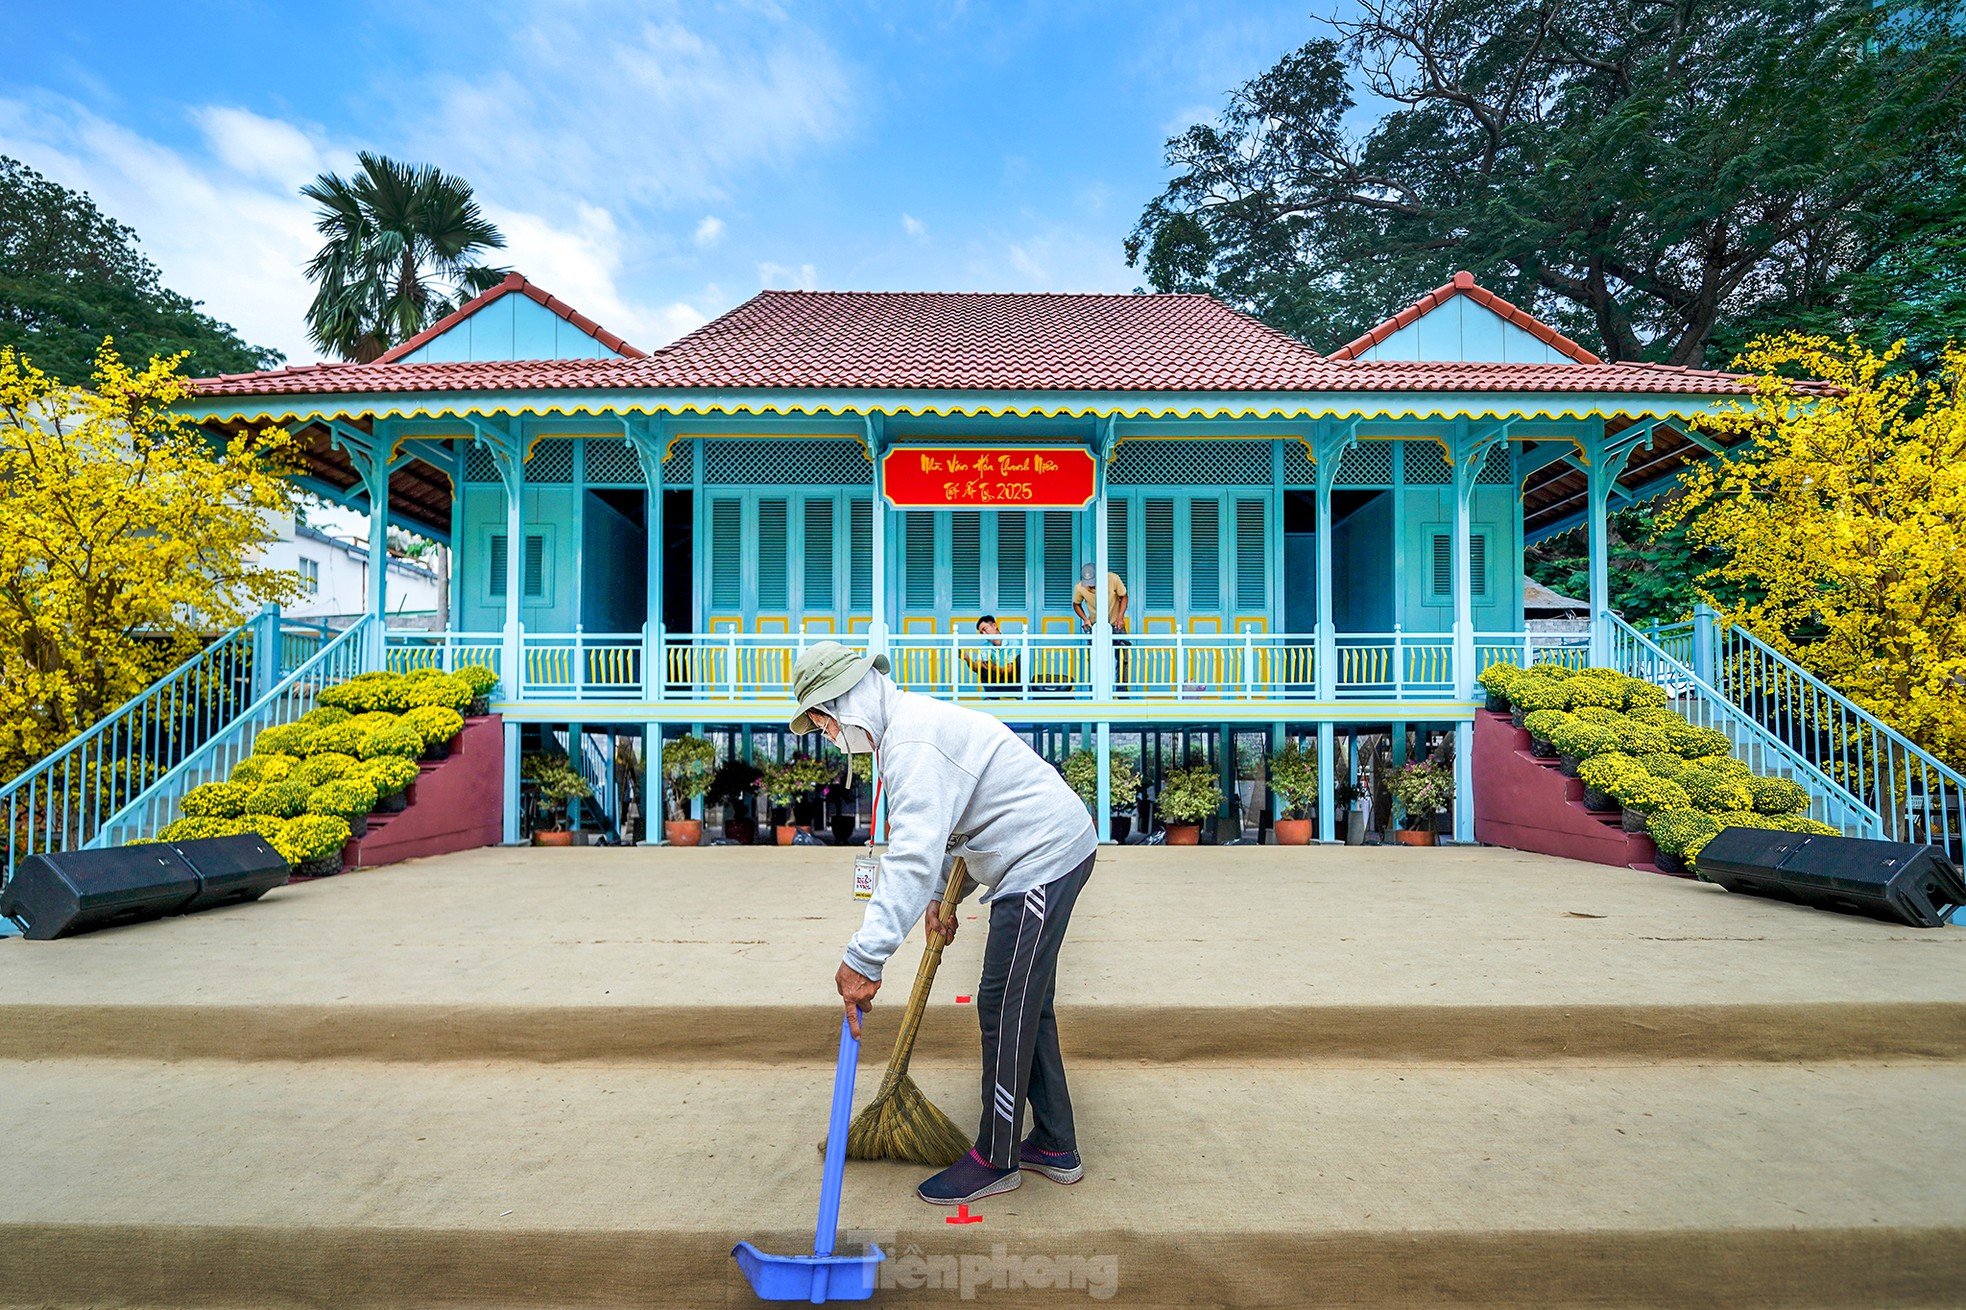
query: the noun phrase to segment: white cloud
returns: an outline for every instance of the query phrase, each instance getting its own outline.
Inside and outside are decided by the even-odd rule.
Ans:
[[[291,188],[327,170],[347,171],[357,165],[352,152],[329,152],[316,137],[294,125],[237,108],[205,105],[190,112],[217,160],[243,176]]]
[[[532,0],[504,42],[504,55],[465,74],[444,74],[416,85],[400,116],[409,126],[412,147],[473,179],[498,177],[510,194],[577,195],[600,203],[669,206],[725,196],[738,170],[792,160],[812,145],[838,136],[848,119],[850,78],[823,38],[768,6],[724,12],[714,38],[683,22],[678,5],[647,17],[648,5],[615,0],[574,5]]]
[[[1045,284],[1048,280],[1048,275],[1045,269],[1022,244],[1013,243],[1008,247],[1007,256],[1011,267],[1034,284]]]
[[[713,215],[707,215],[697,225],[693,234],[693,241],[697,247],[707,249],[717,244],[726,230],[723,220]]]
[[[901,216],[901,224],[905,234],[910,238],[917,241],[925,241],[927,237],[927,229],[924,223],[910,214],[904,212]]]
[[[818,280],[815,265],[809,262],[800,264],[795,267],[767,261],[759,264],[757,268],[758,279],[761,287],[768,289],[788,289],[809,290],[816,289]]]

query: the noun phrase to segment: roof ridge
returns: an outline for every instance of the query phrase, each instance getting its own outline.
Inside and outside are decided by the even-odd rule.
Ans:
[[[1327,358],[1334,360],[1351,359],[1381,343],[1397,332],[1457,296],[1465,296],[1579,364],[1602,364],[1606,361],[1526,311],[1478,284],[1470,270],[1460,270],[1447,282],[1423,295],[1410,305],[1331,353]]]
[[[501,282],[473,296],[448,314],[383,353],[368,364],[394,364],[494,301],[515,292],[526,296],[617,354],[629,358],[645,358],[648,354],[536,285],[519,272],[508,272]]]

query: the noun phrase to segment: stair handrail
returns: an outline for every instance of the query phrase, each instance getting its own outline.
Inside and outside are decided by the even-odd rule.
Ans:
[[[1881,816],[1850,790],[1815,766],[1686,665],[1616,614],[1607,610],[1599,613],[1611,639],[1607,644],[1614,664],[1630,664],[1618,671],[1649,681],[1660,682],[1656,674],[1663,671],[1670,680],[1693,689],[1718,717],[1728,722],[1817,793],[1825,808],[1825,820],[1861,836],[1880,836],[1885,829]],[[1625,658],[1633,647],[1648,657],[1655,667],[1641,672],[1638,660]]]
[[[127,803],[123,790],[133,785],[133,765],[171,749],[177,724],[166,721],[165,714],[191,712],[197,716],[191,735],[208,740],[246,710],[221,718],[212,713],[213,694],[244,679],[249,697],[256,670],[256,620],[249,620],[223,633],[120,706],[0,786],[0,885],[11,878],[19,861],[36,853],[84,846],[102,829],[104,812],[113,816]]]
[[[1852,727],[1882,742],[1859,747],[1853,760],[1846,759],[1860,780],[1870,779],[1871,807],[1880,815],[1888,834],[1899,840],[1921,840],[1911,807],[1911,769],[1919,769],[1929,797],[1932,781],[1939,783],[1940,802],[1928,807],[1923,839],[1951,851],[1966,834],[1966,776],[1936,758],[1896,729],[1757,636],[1746,624],[1721,620],[1716,623],[1721,638],[1743,642],[1752,654],[1771,664],[1781,677],[1793,680],[1809,697],[1828,702],[1843,720],[1833,728],[1826,723],[1822,730],[1848,741]],[[1906,783],[1903,795],[1886,795],[1885,780]],[[1810,718],[1823,719],[1805,699],[1790,706],[1808,708]],[[1716,671],[1726,670],[1726,657],[1716,652]],[[1935,832],[1929,818],[1935,811],[1940,821]]]
[[[230,766],[250,753],[252,739],[266,727],[294,721],[313,708],[317,691],[364,670],[368,627],[378,620],[368,614],[334,637],[194,751],[103,823],[86,847],[104,847],[122,844],[141,836],[148,836],[171,819],[177,802],[188,788],[183,784],[225,753],[229,756],[222,774],[230,774]]]

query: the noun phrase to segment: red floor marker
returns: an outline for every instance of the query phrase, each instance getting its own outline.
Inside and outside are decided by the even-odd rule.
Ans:
[[[952,1224],[970,1224],[983,1222],[985,1216],[979,1215],[972,1215],[967,1204],[960,1204],[955,1215],[945,1216],[945,1223]]]
[[[966,994],[958,994],[955,998],[956,1003],[961,1004],[969,1004],[972,998]]]

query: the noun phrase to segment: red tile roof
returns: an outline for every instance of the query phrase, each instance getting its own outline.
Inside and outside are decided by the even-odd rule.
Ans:
[[[1749,385],[1737,375],[1659,365],[1604,363],[1558,336],[1555,342],[1578,363],[1516,364],[1359,360],[1343,354],[1329,358],[1210,297],[1197,295],[1086,295],[961,293],[864,293],[769,291],[645,358],[447,363],[314,364],[199,381],[202,396],[558,390],[813,389],[1141,392],[1616,392],[1654,394],[1744,394]],[[1477,293],[1455,281],[1455,294]]]
[[[508,294],[518,293],[526,296],[593,338],[618,355],[629,358],[644,358],[647,352],[640,350],[530,282],[519,273],[509,273],[501,283],[468,300],[457,309],[373,360],[374,365],[395,363],[490,303]]]
[[[1534,336],[1556,350],[1581,364],[1600,364],[1600,358],[1510,302],[1477,285],[1471,272],[1464,270],[1456,273],[1451,281],[1429,292],[1412,305],[1330,354],[1332,360],[1355,359],[1431,311],[1457,296],[1464,296]]]

